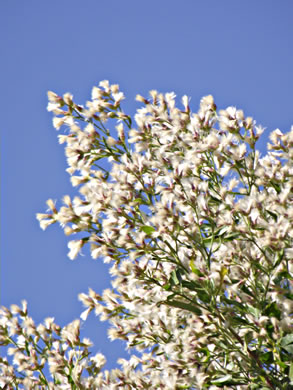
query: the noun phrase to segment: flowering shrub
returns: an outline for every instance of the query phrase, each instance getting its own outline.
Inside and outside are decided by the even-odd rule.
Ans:
[[[211,95],[201,99],[198,113],[192,113],[187,96],[182,97],[182,108],[176,108],[174,93],[161,94],[151,90],[150,100],[138,95],[137,100],[143,104],[134,117],[136,125],[120,106],[124,96],[117,86],[104,81],[92,89],[92,99],[84,106],[74,103],[70,93],[61,97],[50,91],[48,110],[54,113],[53,123],[56,129],[65,126],[69,131],[59,136],[60,143],[66,143],[66,153],[72,185],[79,186],[80,196],[63,198],[64,205],[58,210],[53,200],[48,200],[49,213],[37,215],[42,229],[58,221],[67,236],[79,233],[80,239],[69,241],[69,258],[74,259],[86,244],[90,244],[91,256],[111,263],[112,289],[105,290],[101,296],[92,290],[78,295],[86,310],[80,316],[84,321],[92,310],[109,324],[109,339],[123,339],[131,354],[129,360],[119,359],[120,369],[102,370],[105,359],[100,353],[92,357],[89,351],[90,341],[79,337],[80,321],[76,320],[62,329],[50,317],[37,327],[28,313],[25,301],[21,307],[2,308],[0,319],[0,341],[13,358],[0,360],[1,388],[55,389],[291,389],[293,385],[292,279],[293,204],[293,129],[285,135],[278,129],[271,133],[267,156],[261,157],[255,145],[264,129],[234,107],[218,111]],[[51,374],[46,376],[46,366]]]

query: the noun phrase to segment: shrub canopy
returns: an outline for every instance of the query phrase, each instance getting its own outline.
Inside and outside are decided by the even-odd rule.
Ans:
[[[128,360],[119,359],[120,369],[102,370],[106,360],[102,354],[91,356],[89,339],[80,339],[80,320],[76,320],[62,329],[49,318],[37,326],[28,314],[26,304],[2,309],[0,319],[0,343],[9,347],[8,352],[12,359],[0,358],[0,385],[5,388],[107,389],[290,389],[293,385],[292,279],[293,203],[292,189],[293,185],[293,128],[285,135],[278,129],[271,133],[267,154],[262,157],[255,146],[264,129],[235,107],[217,111],[212,95],[202,98],[198,112],[193,114],[187,96],[182,97],[182,107],[176,107],[174,93],[161,94],[156,91],[150,91],[150,99],[138,95],[137,100],[143,104],[133,119],[123,111],[121,104],[124,96],[117,86],[104,81],[92,89],[92,99],[84,106],[74,103],[72,95],[67,93],[62,97],[50,91],[48,109],[54,113],[53,123],[56,129],[65,128],[65,133],[59,136],[60,143],[64,143],[72,185],[79,187],[79,195],[72,199],[66,195],[59,210],[52,200],[48,200],[49,212],[36,215],[43,229],[58,221],[67,236],[78,233],[78,238],[69,242],[69,258],[74,259],[85,245],[90,245],[91,257],[111,263],[112,288],[106,290],[100,295],[92,289],[78,296],[86,308],[80,317],[84,322],[91,311],[109,322],[109,339],[123,339],[131,354]]]

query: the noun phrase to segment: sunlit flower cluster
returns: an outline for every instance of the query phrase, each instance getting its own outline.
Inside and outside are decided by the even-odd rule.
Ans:
[[[66,195],[60,208],[51,200],[47,200],[48,212],[36,215],[43,230],[57,221],[68,235],[80,234],[68,243],[69,259],[75,259],[85,245],[89,244],[92,257],[111,263],[112,288],[99,294],[90,289],[88,293],[80,293],[79,298],[86,309],[80,316],[83,322],[92,311],[103,321],[109,321],[109,339],[122,339],[130,353],[129,360],[119,359],[120,369],[102,370],[106,359],[100,354],[89,356],[90,340],[80,340],[78,320],[61,329],[50,318],[37,327],[28,315],[26,307],[2,308],[0,320],[0,341],[2,345],[13,345],[7,350],[12,359],[0,359],[0,385],[11,389],[23,385],[27,388],[86,389],[282,389],[293,384],[293,291],[292,287],[293,273],[292,250],[293,234],[293,128],[285,135],[278,129],[271,133],[267,156],[262,156],[255,146],[264,129],[235,107],[217,111],[212,95],[202,98],[198,112],[193,114],[187,96],[182,97],[182,108],[177,107],[174,93],[161,94],[151,90],[149,99],[137,94],[137,100],[144,105],[136,111],[135,124],[120,106],[124,96],[117,86],[104,81],[92,90],[92,99],[84,106],[74,103],[72,94],[61,97],[50,91],[48,109],[54,113],[53,125],[58,130],[64,125],[67,131],[59,136],[59,142],[64,144],[72,185],[79,187],[79,195],[72,199]],[[49,366],[50,378],[46,377],[43,368]]]

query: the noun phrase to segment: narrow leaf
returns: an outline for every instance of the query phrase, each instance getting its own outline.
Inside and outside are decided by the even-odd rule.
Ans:
[[[220,384],[224,384],[224,383],[229,381],[233,378],[232,377],[229,373],[228,375],[226,375],[217,379],[212,381],[211,383],[215,385]]]
[[[198,315],[200,315],[202,314],[200,309],[199,308],[187,303],[175,300],[171,301],[165,301],[164,303],[168,305],[173,307],[178,308],[192,312]]]
[[[140,227],[141,231],[145,232],[147,235],[153,234],[152,233],[156,230],[151,226],[143,225],[145,226],[142,226]]]

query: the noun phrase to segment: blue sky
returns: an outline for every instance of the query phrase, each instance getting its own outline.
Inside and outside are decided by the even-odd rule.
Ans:
[[[78,293],[86,292],[90,286],[99,293],[110,285],[106,264],[91,259],[87,252],[73,262],[67,258],[67,238],[58,226],[49,227],[45,234],[39,227],[35,214],[46,210],[45,201],[49,198],[60,200],[66,194],[76,194],[71,187],[62,145],[58,145],[57,134],[51,123],[51,114],[46,111],[47,99],[46,92],[51,89],[59,94],[72,92],[77,102],[82,103],[89,99],[92,86],[105,79],[119,84],[127,99],[124,105],[132,114],[138,106],[134,100],[136,93],[147,95],[148,90],[155,89],[165,92],[174,91],[179,98],[184,94],[191,96],[191,108],[196,112],[201,97],[208,94],[214,95],[218,108],[233,105],[243,109],[246,115],[252,116],[267,129],[260,147],[264,153],[269,132],[278,127],[283,131],[289,130],[292,124],[293,82],[293,4],[292,0],[273,1],[269,0],[211,0],[207,1],[187,0],[112,1],[86,0],[52,0],[48,2],[36,0],[17,1],[9,0],[0,4],[0,67],[1,157],[1,190],[1,304],[8,305],[27,299],[30,313],[37,323],[52,315],[59,324],[64,325],[78,317],[83,309],[77,298]],[[94,350],[103,352],[108,360],[108,367],[114,367],[117,357],[126,355],[120,342],[110,343],[107,339],[106,325],[92,315],[83,326],[83,335],[91,338],[95,344]]]

